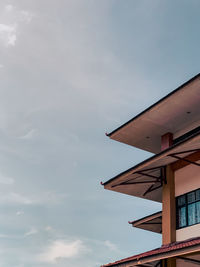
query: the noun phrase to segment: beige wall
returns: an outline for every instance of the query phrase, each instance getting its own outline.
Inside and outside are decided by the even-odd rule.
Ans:
[[[198,224],[191,226],[187,227],[177,230],[176,231],[176,241],[180,241],[185,240],[190,238],[199,237],[200,235],[200,224]]]
[[[180,169],[175,172],[175,196],[178,196],[183,194],[194,190],[198,188],[200,188],[200,167],[190,164],[185,167]],[[176,241],[180,241],[195,237],[200,236],[200,224],[199,224],[188,227],[186,227],[182,229],[176,230]]]
[[[197,264],[182,260],[178,259],[176,261],[176,267],[196,267],[200,265],[197,265]]]
[[[200,188],[200,167],[192,164],[190,164],[185,167],[175,171],[175,196],[178,196],[196,189],[199,188]],[[197,162],[200,163],[200,161]]]

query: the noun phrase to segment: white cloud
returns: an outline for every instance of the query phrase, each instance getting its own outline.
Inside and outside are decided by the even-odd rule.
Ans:
[[[36,228],[32,227],[29,231],[24,234],[24,236],[28,236],[33,235],[38,233],[38,230]]]
[[[41,193],[37,195],[33,194],[28,196],[21,193],[14,192],[10,191],[12,192],[2,192],[0,195],[0,204],[4,204],[17,205],[19,204],[24,205],[47,205],[60,204],[68,195],[63,193],[47,192],[41,192]],[[22,215],[18,213],[17,215]],[[1,179],[0,182],[1,184]],[[7,183],[8,185],[8,180]]]
[[[9,4],[5,6],[5,11],[10,12],[12,11],[14,7],[12,6],[14,5]]]
[[[105,242],[104,240],[104,245],[108,248],[113,251],[117,251],[118,249],[116,245],[108,240],[106,240]]]
[[[10,193],[2,194],[0,196],[0,204],[18,204],[29,205],[33,203],[33,201],[29,198],[23,195],[13,192],[8,192]]]
[[[17,25],[15,24],[10,25],[6,24],[0,24],[0,39],[6,47],[7,46],[15,46],[16,40],[17,39],[16,35],[17,31],[16,28],[17,30]]]
[[[17,211],[16,214],[18,216],[20,216],[24,214],[24,212],[22,211]]]
[[[58,193],[50,191],[46,192],[44,192],[39,196],[36,197],[38,198],[34,198],[34,202],[38,203],[39,204],[41,203],[46,204],[50,204],[48,203],[55,204],[59,204],[63,202],[69,195],[65,193]]]
[[[0,174],[0,184],[10,185],[14,184],[14,179],[10,177],[4,176],[1,172]]]
[[[9,239],[20,238],[20,236],[15,235],[1,234],[0,233],[0,238],[5,239]]]
[[[30,23],[33,17],[33,14],[32,14],[25,10],[23,10],[20,12],[21,16],[21,20],[27,23]]]
[[[43,262],[54,263],[58,260],[64,258],[73,258],[79,255],[79,253],[86,249],[86,248],[81,240],[78,240],[70,242],[65,240],[56,240],[42,253],[38,256],[39,261]]]
[[[46,226],[45,229],[45,231],[50,232],[54,229],[50,226]]]
[[[38,135],[38,133],[37,129],[32,129],[24,135],[19,138],[21,139],[32,139]]]
[[[33,14],[32,14],[26,10],[21,10],[17,8],[10,4],[6,4],[2,10],[1,8],[0,19],[1,23],[0,24],[0,41],[3,45],[7,47],[11,46],[15,46],[17,41],[18,33],[20,33],[23,28],[25,22],[26,24],[30,23],[33,17]]]

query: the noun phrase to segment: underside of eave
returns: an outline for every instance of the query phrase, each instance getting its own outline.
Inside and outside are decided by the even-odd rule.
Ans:
[[[149,107],[142,112],[140,113],[136,116],[131,119],[114,130],[109,133],[106,133],[107,136],[111,138],[112,135],[130,123],[139,117],[144,114],[148,111],[152,109],[152,108],[156,106],[160,103],[172,96],[177,92],[190,83],[198,78],[200,78],[200,73],[199,73],[193,77],[174,90]]]
[[[162,232],[162,211],[156,213],[131,222],[128,223],[130,224],[134,227],[145,230],[161,234]]]
[[[164,175],[165,170],[165,166],[172,164],[183,166],[189,162],[193,164],[198,164],[194,162],[199,158],[200,152],[200,134],[196,132],[196,134],[167,149],[159,154],[152,157],[133,167],[111,179],[103,184],[105,189],[122,193],[138,197],[155,201],[160,202],[162,201],[162,185],[165,180]],[[196,156],[193,161],[189,160],[190,155],[192,156],[194,153]],[[177,162],[182,162],[178,165]]]
[[[200,79],[199,81],[200,73],[187,82],[139,114],[107,135],[114,140],[123,143],[154,153],[159,153],[161,150],[161,136],[169,132],[173,134],[175,139],[188,132],[198,127],[200,123],[199,115],[200,111],[200,88],[199,90],[200,83]]]

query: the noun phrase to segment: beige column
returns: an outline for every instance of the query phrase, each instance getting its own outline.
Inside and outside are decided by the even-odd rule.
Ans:
[[[162,267],[176,267],[176,259],[174,258],[169,258],[171,259],[166,259],[165,262],[163,260]]]
[[[175,199],[175,193],[174,176],[174,172],[172,169],[171,165],[166,166],[166,179],[167,183],[163,184],[162,201],[162,244],[168,244],[176,241],[176,220]]]
[[[167,133],[162,136],[161,137],[161,149],[162,151],[170,147],[173,143],[173,134],[171,133]]]

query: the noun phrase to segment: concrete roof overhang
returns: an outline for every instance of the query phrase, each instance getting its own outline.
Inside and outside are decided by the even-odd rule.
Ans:
[[[175,139],[199,126],[200,122],[200,73],[176,89],[153,105],[148,108],[141,113],[107,135],[112,139],[153,153],[159,153],[161,150],[161,136],[171,131]]]
[[[129,222],[129,224],[132,224],[132,226],[138,228],[150,231],[157,233],[162,233],[162,211],[160,211],[142,218],[134,221]]]
[[[200,158],[200,133],[198,132],[173,145],[169,148],[157,154],[129,169],[112,178],[106,182],[101,184],[105,186],[103,188],[110,190],[134,196],[156,201],[158,202],[162,202],[162,186],[165,181],[165,167],[170,164],[172,164],[177,167],[177,165],[182,165],[191,163],[196,164],[200,166],[197,162]],[[191,162],[190,156],[195,156]]]

